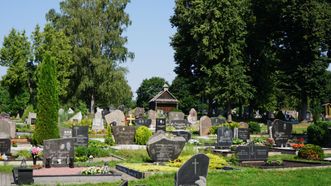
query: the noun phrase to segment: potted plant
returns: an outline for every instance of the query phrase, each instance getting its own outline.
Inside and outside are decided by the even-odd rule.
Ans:
[[[42,151],[42,149],[38,147],[32,147],[30,151],[32,156],[33,164],[34,165],[36,165],[37,158],[39,157]]]

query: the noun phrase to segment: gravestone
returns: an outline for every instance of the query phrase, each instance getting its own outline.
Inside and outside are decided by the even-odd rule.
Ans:
[[[189,131],[181,130],[176,130],[171,132],[173,135],[180,136],[185,138],[186,142],[190,140],[191,139],[191,135],[192,135]]]
[[[207,178],[209,162],[209,157],[204,154],[197,154],[192,157],[182,165],[176,174],[175,179],[175,186],[195,186],[193,185],[206,186],[207,184]]]
[[[10,154],[11,150],[11,140],[8,138],[0,138],[0,154]]]
[[[236,128],[235,132],[233,132],[237,134],[233,135],[240,139],[244,141],[246,141],[250,139],[250,133],[248,128]]]
[[[145,119],[139,118],[141,119],[136,119],[135,121],[135,125],[138,126],[143,126],[150,127],[152,122],[152,120],[150,119]]]
[[[65,112],[63,108],[60,108],[58,111],[59,116],[60,115],[64,114],[64,112]]]
[[[276,120],[273,121],[271,129],[272,134],[272,138],[274,139],[276,146],[286,146],[288,139],[291,138],[292,128],[292,124],[287,123],[281,120],[276,119]]]
[[[220,148],[229,148],[232,144],[233,133],[231,129],[232,128],[221,126],[223,127],[219,127],[217,131],[217,147]]]
[[[70,128],[60,128],[60,137],[63,138],[72,138],[72,129]]]
[[[73,126],[72,131],[72,136],[74,139],[74,145],[77,146],[88,146],[88,126]]]
[[[268,147],[264,146],[262,146],[254,145],[254,143],[250,143],[246,146],[238,146],[236,149],[236,154],[238,158],[239,161],[266,161],[268,158]]]
[[[162,131],[166,132],[166,119],[164,118],[157,118],[156,121],[156,131]]]
[[[134,144],[134,140],[135,132],[136,128],[133,126],[112,126],[112,130],[114,138],[116,144]]]
[[[124,113],[120,110],[116,110],[114,111],[113,111],[105,116],[105,121],[106,119],[107,124],[111,124],[114,123],[117,125],[115,126],[124,126],[125,124],[125,117]]]
[[[77,113],[68,120],[72,122],[80,123],[82,119],[82,114],[83,113],[79,112]]]
[[[209,118],[211,119],[212,126],[215,126],[221,124],[226,123],[226,120],[224,118],[214,117]]]
[[[97,113],[96,111],[95,116],[93,120],[92,126],[92,130],[97,130],[95,131],[102,130],[104,129],[103,119],[102,118],[102,113],[103,109],[97,108]]]
[[[65,167],[69,166],[71,160],[72,162],[74,158],[74,139],[72,138],[66,138],[64,139],[54,139],[44,140],[44,146],[43,150],[44,156],[44,163],[46,166],[46,160],[49,159],[50,166],[55,167]]]
[[[171,134],[166,134],[161,131],[159,131],[151,137],[148,141],[146,145],[147,151],[149,156],[152,160],[154,162],[166,162],[168,161],[177,159],[184,147],[186,142],[185,138],[181,137],[166,136]]]
[[[211,123],[211,119],[207,116],[204,116],[200,118],[200,124],[199,126],[200,136],[204,136],[208,135],[209,132],[212,125]]]
[[[152,128],[156,128],[156,121],[157,115],[156,111],[152,110],[149,110],[148,113],[148,119],[151,119],[152,123],[151,121],[151,126],[150,127]]]
[[[145,109],[140,107],[136,107],[134,115],[136,118],[143,118],[144,117]]]
[[[249,127],[248,123],[244,122],[240,122],[239,124],[239,128],[249,128]]]
[[[15,138],[16,136],[16,123],[12,121],[11,120],[6,118],[2,118],[1,120],[0,118],[0,138]]]
[[[188,122],[191,124],[193,124],[197,122],[197,111],[193,108],[191,108],[190,112],[189,110],[189,115],[187,117]]]
[[[183,120],[171,120],[170,123],[174,128],[178,130],[179,129],[186,129],[187,125],[187,121],[185,119]]]
[[[35,124],[36,123],[37,115],[36,113],[30,112],[29,112],[27,120],[27,124]]]
[[[67,112],[69,114],[74,114],[74,112],[72,108],[69,108]]]
[[[185,116],[183,112],[169,112],[168,115],[168,120],[170,124],[173,120],[184,120],[184,118]]]

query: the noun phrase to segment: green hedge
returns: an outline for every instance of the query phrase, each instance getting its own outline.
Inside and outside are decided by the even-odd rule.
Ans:
[[[323,147],[327,145],[331,139],[330,129],[329,131],[327,127],[331,127],[331,122],[319,121],[311,125],[307,128],[308,142],[309,143],[321,146]]]

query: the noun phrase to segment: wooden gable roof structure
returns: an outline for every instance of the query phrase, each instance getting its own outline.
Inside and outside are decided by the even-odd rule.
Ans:
[[[162,110],[166,113],[167,113],[175,109],[178,109],[178,105],[179,101],[176,99],[174,95],[169,92],[167,83],[163,87],[163,91],[161,91],[149,101],[149,108],[156,111],[157,110]]]

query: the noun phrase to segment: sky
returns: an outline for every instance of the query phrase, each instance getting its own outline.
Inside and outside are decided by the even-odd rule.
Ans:
[[[176,30],[172,28],[169,19],[173,15],[175,2],[172,0],[131,0],[127,7],[126,11],[129,15],[132,23],[127,29],[124,35],[128,37],[127,48],[135,54],[135,58],[126,62],[123,66],[127,67],[129,71],[126,77],[136,98],[136,91],[144,79],[148,79],[155,76],[164,78],[170,84],[176,75],[173,71],[175,67],[174,56],[174,52],[170,44],[170,37],[174,34]],[[54,9],[59,11],[59,2],[62,0],[0,0],[0,43],[2,47],[4,37],[8,35],[11,29],[14,28],[20,31],[24,30],[29,37],[38,23],[42,28],[46,21],[45,16],[49,9]],[[6,68],[0,66],[0,76],[6,75]]]
[[[176,30],[172,28],[169,20],[174,11],[175,0],[131,0],[127,7],[126,11],[130,16],[132,23],[127,29],[124,35],[128,37],[128,41],[127,46],[130,51],[135,53],[135,57],[132,61],[128,60],[124,65],[129,71],[126,77],[136,98],[136,92],[143,80],[156,76],[164,78],[170,84],[176,75],[173,71],[175,67],[174,56],[174,52],[170,44],[170,37],[174,34]],[[29,37],[37,24],[41,26],[45,25],[46,21],[45,16],[49,9],[59,10],[59,2],[62,0],[0,0],[0,46],[2,46],[4,36],[8,35],[11,29],[14,28],[20,31],[25,30]],[[6,68],[0,66],[0,77],[6,74]],[[328,70],[331,70],[330,65]]]

